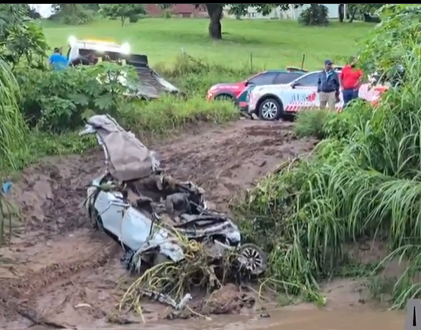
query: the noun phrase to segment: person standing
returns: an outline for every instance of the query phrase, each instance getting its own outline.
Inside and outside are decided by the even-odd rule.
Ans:
[[[343,108],[344,108],[353,100],[358,98],[358,94],[362,78],[363,78],[363,71],[359,69],[356,69],[356,60],[353,56],[350,60],[348,65],[343,68],[340,76],[341,80],[343,99],[344,103]]]
[[[68,62],[66,57],[62,55],[60,48],[56,47],[55,49],[54,47],[54,53],[50,56],[49,61],[50,65],[52,65],[53,69],[56,71],[62,70],[66,68],[68,64],[67,62]]]
[[[324,70],[320,73],[318,81],[318,87],[317,92],[319,93],[320,107],[321,110],[325,109],[327,104],[330,111],[335,111],[335,105],[339,100],[339,87],[340,89],[339,79],[337,73],[333,70],[332,65],[333,64],[331,60],[325,60],[325,66]]]

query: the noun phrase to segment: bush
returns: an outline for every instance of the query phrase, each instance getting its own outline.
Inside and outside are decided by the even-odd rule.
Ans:
[[[298,22],[303,25],[308,26],[326,26],[329,24],[328,15],[328,8],[325,6],[321,4],[310,4],[310,7],[301,12],[301,13],[298,19]]]
[[[303,111],[298,113],[296,119],[296,123],[294,128],[295,134],[299,137],[307,137],[312,136],[321,139],[325,137],[324,125],[328,120],[329,117],[337,115],[334,113],[332,113],[326,110],[313,109],[311,110]]]
[[[124,107],[126,97],[123,95],[128,89],[114,78],[124,73],[131,79],[135,79],[126,68],[108,63],[101,63],[95,66],[80,67],[59,71],[45,71],[34,69],[26,69],[15,73],[20,85],[23,94],[21,108],[24,115],[31,127],[37,127],[42,130],[48,130],[52,132],[61,132],[82,126],[84,118],[92,112],[99,113],[108,113],[114,116]],[[107,78],[108,83],[100,82]]]
[[[129,17],[129,22],[131,23],[135,23],[139,21],[140,17],[137,15],[133,15]]]

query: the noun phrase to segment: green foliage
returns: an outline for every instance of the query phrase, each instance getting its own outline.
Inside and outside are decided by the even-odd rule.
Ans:
[[[356,18],[362,20],[364,19],[364,15],[372,15],[376,13],[376,11],[386,4],[347,4],[347,11],[350,15],[350,19],[349,22],[354,22],[352,21]]]
[[[325,131],[324,125],[329,119],[332,115],[331,111],[324,110],[314,109],[312,110],[302,111],[297,114],[296,123],[294,129],[295,134],[299,137],[305,137],[312,136],[321,139],[326,136]]]
[[[41,28],[35,23],[30,20],[26,15],[29,9],[23,5],[16,5],[0,4],[0,42],[1,58],[12,66],[12,68],[25,59],[28,65],[38,65],[43,59],[48,46],[46,42],[44,34]]]
[[[335,112],[325,111],[321,111],[317,109],[307,111],[299,112],[297,116],[296,123],[294,128],[295,134],[299,137],[307,137],[311,136],[320,139],[327,137],[341,139],[351,136],[359,129],[363,129],[367,121],[371,118],[373,109],[370,104],[362,100],[357,100],[351,104],[341,113],[339,115]]]
[[[328,8],[325,6],[321,4],[310,4],[310,7],[302,11],[298,19],[298,22],[303,25],[308,26],[325,26],[329,24],[328,15]]]
[[[127,19],[130,19],[130,22],[135,23],[138,19],[140,14],[147,14],[144,5],[140,4],[99,4],[100,8],[99,12],[105,17],[112,18],[118,18],[121,22],[121,26],[125,26],[124,25]]]
[[[239,117],[239,112],[236,106],[231,102],[206,102],[202,96],[193,96],[186,99],[178,96],[168,95],[162,95],[159,99],[151,102],[139,101],[134,101],[130,107],[120,113],[121,124],[135,132],[143,138],[156,137],[172,134],[180,129],[194,124],[199,122],[222,123]]]
[[[419,31],[419,25],[421,21],[421,5],[386,5],[381,8],[379,12],[382,23],[377,25],[361,42],[360,62],[368,72],[377,70],[386,74],[397,64],[401,64],[401,59],[406,56],[408,52],[414,56],[420,56],[413,52],[420,51],[415,46],[421,41],[421,37]],[[405,45],[401,48],[399,45]]]
[[[103,62],[95,66],[80,67],[59,71],[45,71],[34,69],[23,69],[16,72],[17,78],[22,89],[23,99],[21,107],[25,117],[31,126],[54,132],[60,132],[77,128],[81,126],[85,117],[93,112],[98,113],[109,113],[114,116],[126,102],[126,95],[129,91],[128,87],[122,84],[121,77],[125,76],[131,86],[134,82],[133,72],[129,72],[129,67],[122,67],[115,64]]]
[[[384,245],[390,247],[392,252],[381,264],[386,264],[393,259],[409,260],[406,271],[396,279],[392,288],[393,307],[403,308],[409,298],[420,298],[420,286],[417,280],[421,263],[421,166],[421,108],[421,86],[419,75],[421,68],[421,48],[417,42],[418,35],[409,31],[409,36],[396,41],[393,47],[387,43],[392,37],[414,23],[403,18],[400,6],[386,8],[382,17],[391,30],[385,31],[379,27],[384,38],[373,33],[366,44],[364,59],[376,59],[380,47],[397,48],[404,54],[399,61],[407,69],[402,84],[387,91],[374,111],[362,102],[357,102],[341,114],[331,114],[323,119],[322,131],[325,136],[309,158],[283,166],[278,172],[268,176],[253,190],[240,207],[240,211],[247,219],[241,224],[250,240],[257,241],[271,251],[271,278],[267,281],[279,290],[297,294],[304,294],[308,299],[320,301],[318,282],[334,274],[349,260],[348,250],[343,248],[366,237],[386,241]],[[309,128],[310,119],[307,114],[298,119],[303,127]],[[381,46],[381,39],[387,45]],[[392,21],[395,25],[388,25]]]
[[[65,24],[74,25],[78,25],[85,24],[93,20],[93,13],[86,9],[85,5],[79,4],[52,4],[53,9],[55,10],[55,14],[52,15],[49,19],[58,21]]]
[[[217,64],[213,64],[203,60],[195,58],[187,54],[183,54],[176,58],[175,64],[170,67],[163,65],[159,65],[155,66],[155,70],[160,73],[163,77],[167,78],[188,95],[195,95],[197,94],[204,97],[211,86],[218,83],[225,82],[232,82],[241,81],[250,76],[257,73],[259,69],[253,68],[246,66],[239,68],[228,67],[224,65]]]
[[[26,147],[27,129],[22,116],[19,110],[19,102],[20,96],[18,84],[9,67],[6,63],[0,60],[0,83],[2,88],[0,88],[0,111],[2,119],[0,123],[0,169],[15,169],[19,166],[18,161],[19,155],[23,154],[27,151]]]

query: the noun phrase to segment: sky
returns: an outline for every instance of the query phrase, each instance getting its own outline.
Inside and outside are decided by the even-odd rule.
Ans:
[[[52,4],[30,4],[31,7],[36,8],[39,13],[40,13],[41,17],[47,17],[51,16],[52,12],[52,7],[51,9]]]

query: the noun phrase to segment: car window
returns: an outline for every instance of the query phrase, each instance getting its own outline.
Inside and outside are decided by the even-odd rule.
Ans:
[[[274,80],[274,84],[287,84],[291,82],[299,77],[303,75],[303,73],[297,72],[287,72],[283,73],[279,73]]]
[[[264,72],[266,73],[262,73],[248,80],[248,81],[250,84],[259,85],[268,85],[273,84],[274,78],[276,77],[277,73],[275,72]]]
[[[297,85],[300,86],[317,86],[318,84],[319,71],[314,73],[311,73],[303,77],[296,80]]]

